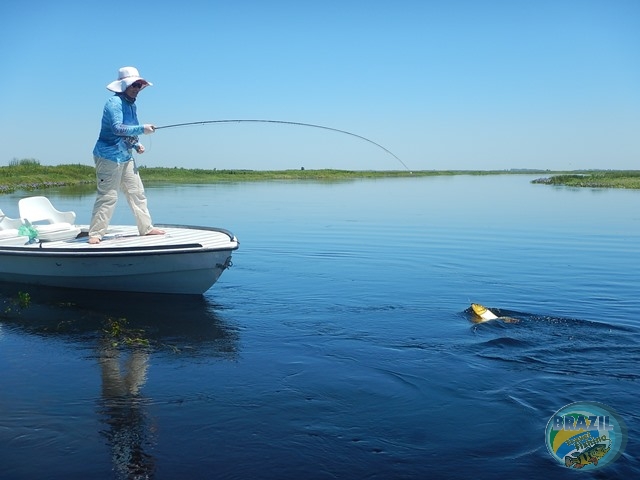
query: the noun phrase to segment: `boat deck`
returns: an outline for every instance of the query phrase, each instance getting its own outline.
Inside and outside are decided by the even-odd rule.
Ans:
[[[81,226],[81,233],[75,238],[69,240],[45,242],[37,242],[30,244],[18,246],[4,246],[0,245],[0,249],[14,250],[30,250],[34,249],[52,251],[73,251],[82,252],[136,250],[171,250],[182,249],[233,250],[237,249],[239,243],[233,234],[223,229],[208,227],[201,227],[174,225],[156,225],[167,232],[163,235],[157,235],[139,236],[136,226],[112,226],[99,244],[88,244],[88,226]]]

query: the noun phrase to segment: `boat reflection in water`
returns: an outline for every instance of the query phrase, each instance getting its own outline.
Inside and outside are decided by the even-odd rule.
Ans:
[[[0,300],[5,308],[0,320],[13,330],[71,344],[80,350],[92,352],[89,357],[97,360],[101,377],[101,392],[79,392],[80,396],[96,396],[96,410],[100,423],[104,427],[100,432],[110,450],[112,467],[117,479],[153,479],[156,463],[152,453],[156,445],[157,422],[149,412],[154,400],[143,392],[154,357],[163,363],[170,362],[175,352],[179,352],[179,359],[191,356],[233,359],[238,355],[238,331],[223,321],[215,311],[219,308],[206,297],[109,294],[20,286],[0,284]],[[59,381],[69,384],[71,374],[62,372]],[[78,415],[72,411],[63,414]]]

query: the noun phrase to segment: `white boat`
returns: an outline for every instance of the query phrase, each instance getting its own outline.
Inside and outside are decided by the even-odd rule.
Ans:
[[[66,288],[147,293],[200,295],[213,286],[225,269],[231,266],[232,252],[238,248],[239,242],[231,232],[220,228],[174,225],[155,225],[166,231],[164,235],[139,236],[136,226],[111,226],[100,244],[88,244],[88,225],[77,225],[67,222],[57,222],[55,218],[39,224],[29,220],[28,209],[21,204],[20,213],[21,219],[9,219],[0,212],[0,250],[0,281],[24,284]],[[30,241],[28,236],[18,234],[22,229],[17,224],[28,226],[23,231],[37,232],[38,236]],[[51,207],[54,218],[57,211]],[[44,197],[31,197],[45,200],[50,204]],[[58,212],[67,215],[74,212]]]

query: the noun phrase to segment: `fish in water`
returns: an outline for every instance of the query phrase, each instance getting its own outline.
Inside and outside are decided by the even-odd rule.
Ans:
[[[484,306],[476,303],[472,303],[471,308],[476,317],[474,320],[475,323],[480,323],[492,320],[498,319],[508,323],[516,323],[520,320],[510,317],[499,317],[490,310]]]
[[[576,456],[570,455],[565,456],[565,466],[580,469],[589,464],[597,466],[598,462],[610,449],[606,444],[596,444],[580,453]]]

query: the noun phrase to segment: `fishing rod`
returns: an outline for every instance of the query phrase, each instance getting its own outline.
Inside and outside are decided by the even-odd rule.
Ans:
[[[370,143],[380,148],[392,156],[403,165],[406,170],[412,173],[406,164],[402,160],[389,150],[381,145],[367,138],[357,134],[335,128],[319,125],[299,122],[275,120],[255,119],[232,119],[228,120],[214,120],[180,123],[155,127],[155,130],[178,127],[187,126],[211,124],[222,123],[262,123],[281,124],[303,126],[317,128],[341,133],[355,137]]]

